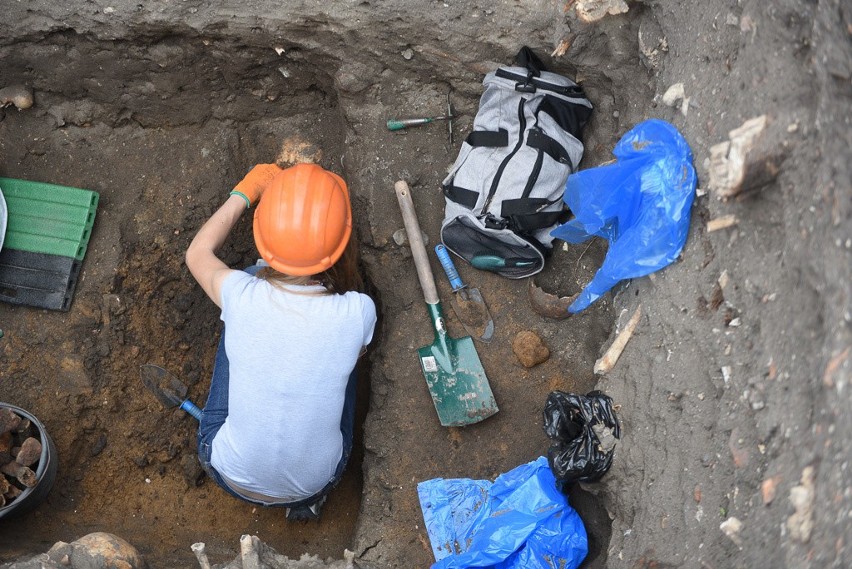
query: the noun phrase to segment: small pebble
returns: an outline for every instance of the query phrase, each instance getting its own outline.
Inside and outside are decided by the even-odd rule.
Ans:
[[[407,234],[405,229],[401,228],[395,232],[392,237],[395,243],[400,246],[408,245],[409,243]],[[428,246],[429,242],[429,239],[426,233],[421,230],[424,246]]]

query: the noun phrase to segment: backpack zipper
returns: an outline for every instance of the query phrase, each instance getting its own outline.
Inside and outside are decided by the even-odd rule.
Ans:
[[[538,149],[535,163],[529,177],[521,197],[528,198],[540,174],[543,163],[543,158],[544,152],[540,149]]]
[[[516,154],[523,144],[525,129],[526,131],[526,120],[524,110],[526,100],[522,97],[519,102],[518,110],[519,122],[519,136],[518,141],[514,149],[504,159],[501,163],[495,175],[482,209],[482,214],[487,214],[491,203],[498,187],[502,174],[511,158]]]
[[[529,78],[523,75],[514,73],[502,68],[498,68],[494,75],[502,78],[525,83],[530,80],[533,85],[544,90],[554,92],[572,98],[585,98],[585,94],[583,88],[578,85],[571,86],[559,85],[548,82],[536,77]]]

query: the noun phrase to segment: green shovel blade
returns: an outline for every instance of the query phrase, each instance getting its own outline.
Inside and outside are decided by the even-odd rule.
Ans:
[[[427,304],[435,330],[435,339],[433,343],[418,350],[422,370],[442,426],[462,426],[472,424],[483,420],[498,412],[498,408],[483,367],[475,348],[472,338],[468,336],[457,339],[450,338],[446,332],[440,304]]]

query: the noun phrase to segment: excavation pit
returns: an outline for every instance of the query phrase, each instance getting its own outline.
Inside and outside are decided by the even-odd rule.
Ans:
[[[226,563],[239,553],[239,536],[251,533],[287,556],[341,557],[345,548],[389,566],[426,565],[430,557],[416,493],[416,482],[436,477],[493,478],[546,452],[548,442],[541,428],[541,411],[548,392],[557,389],[584,393],[595,386],[591,367],[612,327],[612,307],[608,298],[566,324],[538,317],[527,306],[527,283],[461,267],[483,292],[497,324],[493,342],[477,347],[502,411],[492,419],[463,429],[441,428],[417,363],[416,348],[431,342],[431,331],[408,249],[395,244],[391,236],[403,225],[391,188],[398,178],[410,182],[423,229],[435,244],[444,203],[437,186],[470,128],[480,92],[480,68],[473,66],[460,78],[437,61],[432,69],[408,65],[404,57],[382,70],[369,55],[346,59],[299,36],[301,27],[293,33],[253,31],[233,35],[144,30],[111,40],[65,30],[0,46],[6,80],[31,86],[36,104],[26,111],[7,110],[0,131],[5,160],[0,175],[90,189],[100,193],[98,215],[70,311],[44,311],[4,305],[1,380],[19,395],[15,402],[37,411],[54,437],[60,458],[57,483],[48,498],[32,515],[2,529],[6,560],[46,551],[56,540],[69,542],[94,531],[107,531],[129,540],[153,567],[185,566],[195,562],[189,545],[204,540],[212,563]],[[294,133],[323,149],[322,164],[348,180],[365,273],[380,310],[380,323],[361,375],[355,452],[341,484],[332,492],[319,524],[287,523],[283,510],[254,507],[231,498],[202,474],[195,455],[195,422],[183,412],[164,409],[139,381],[139,366],[148,362],[163,366],[188,383],[190,397],[203,406],[221,325],[218,311],[192,279],[184,264],[184,252],[195,232],[253,163],[271,162]],[[547,270],[537,278],[556,294],[572,294],[591,278],[606,251],[604,243],[557,248]],[[617,101],[608,78],[590,69],[585,73],[587,89],[599,112],[586,129],[587,161],[602,162],[616,126],[611,117]],[[452,147],[443,126],[390,134],[384,124],[392,115],[428,113],[441,107],[450,88],[460,113]],[[577,489],[575,508],[589,520],[592,548],[586,567],[603,566],[610,523],[595,497]],[[553,352],[549,361],[528,370],[515,360],[510,344],[519,331],[535,328]],[[230,267],[240,268],[256,262],[249,217],[241,221],[220,253]],[[451,312],[447,321],[454,336],[464,332]],[[579,69],[559,63],[554,70],[573,76]],[[441,297],[451,294],[447,282],[438,278]]]

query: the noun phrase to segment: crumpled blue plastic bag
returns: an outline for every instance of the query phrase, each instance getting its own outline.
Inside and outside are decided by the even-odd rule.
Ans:
[[[498,569],[576,569],[588,554],[588,539],[583,522],[556,486],[556,480],[544,456],[499,476],[493,483],[483,480],[437,478],[418,484],[418,493],[426,527],[436,560],[431,569],[491,568]]]
[[[581,311],[608,291],[621,280],[644,276],[668,265],[678,257],[686,241],[697,179],[692,162],[692,152],[686,141],[673,125],[661,120],[653,119],[640,123],[624,135],[614,149],[615,163],[581,171],[569,176],[563,199],[576,217],[553,230],[550,235],[571,243],[579,243],[594,235],[606,238],[610,243],[604,262],[594,277],[568,309],[572,314]]]

